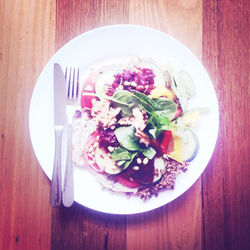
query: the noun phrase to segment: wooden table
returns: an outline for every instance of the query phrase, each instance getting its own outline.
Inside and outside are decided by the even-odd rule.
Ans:
[[[0,249],[120,249],[235,249],[239,250],[250,249],[250,157],[249,102],[250,98],[249,65],[249,0],[224,1],[208,0],[105,0],[7,0],[0,0],[0,187]],[[75,204],[70,208],[63,207],[52,209],[49,204],[50,182],[40,167],[35,157],[29,136],[28,119],[31,95],[37,79],[43,68],[55,51],[78,34],[100,26],[120,23],[139,24],[158,29],[169,34],[182,42],[202,61],[212,80],[218,96],[220,113],[220,125],[218,141],[213,156],[201,178],[183,195],[171,203],[153,211],[135,215],[112,215],[99,213]]]

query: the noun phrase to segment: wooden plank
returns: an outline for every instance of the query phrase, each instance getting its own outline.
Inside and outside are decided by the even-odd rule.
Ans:
[[[121,249],[126,249],[126,230],[125,232],[126,224],[126,216],[112,215],[97,212],[84,207],[78,204],[74,204],[71,208],[67,208],[61,207],[53,210],[53,216],[51,249],[75,249],[73,250],[82,249],[114,249],[112,250]]]
[[[250,187],[249,182],[250,178],[249,163],[250,159],[249,148],[250,138],[249,121],[249,92],[250,94],[249,82],[249,1],[240,0],[238,1],[226,1],[204,0],[203,21],[203,62],[211,76],[218,96],[220,111],[220,127],[219,136],[215,152],[208,169],[203,176],[204,222],[205,249],[250,249],[249,233],[250,231],[250,217],[249,213],[250,203]]]
[[[171,250],[180,249],[202,249],[202,234],[201,211],[201,184],[199,180],[185,193],[181,196],[167,205],[152,211],[146,213],[133,215],[128,215],[127,230],[127,249],[167,249]]]
[[[82,1],[74,0],[69,1],[65,0],[57,0],[56,17],[57,15],[56,32],[56,48],[58,49],[70,40],[76,36],[82,33],[87,31],[101,26],[108,25],[123,23],[128,23],[128,0],[117,1],[115,0],[102,1],[98,0],[87,1],[81,0]]]
[[[143,25],[157,29],[162,31],[177,39],[190,49],[199,59],[201,59],[202,49],[201,45],[202,43],[202,25],[201,21],[202,17],[202,1],[200,0],[179,1],[169,0],[168,1],[162,0],[157,1],[151,0],[143,1],[145,0],[131,0],[129,4],[130,5],[129,12],[129,23],[134,24]]]
[[[201,183],[200,178],[191,189],[176,200],[161,208],[151,212],[136,215],[128,216],[127,229],[127,245],[128,249],[202,249],[202,214]],[[155,1],[151,0],[145,1],[138,0],[132,1],[130,1],[129,21],[136,24],[149,26],[163,31],[167,33],[180,41],[195,53],[196,56],[201,59],[202,51],[202,1]]]
[[[30,100],[36,80],[42,68],[54,51],[55,6],[52,1],[39,1],[13,0],[11,1],[0,1],[0,8],[1,12],[0,19],[1,34],[0,51],[0,87],[1,91],[0,106],[1,110],[0,115],[0,164],[1,168],[0,183],[0,194],[1,198],[0,207],[0,249],[48,249],[50,245],[50,223],[49,188],[48,181],[35,158],[29,137],[29,131],[28,116]]]
[[[52,223],[52,232],[51,249],[121,249],[126,249],[126,216],[113,216],[105,214],[101,214],[82,207],[82,206],[75,204],[72,208],[66,209],[62,207],[58,209],[53,210]],[[118,23],[126,23],[128,14],[128,6],[126,1],[117,1],[113,0],[107,1],[79,1],[75,0],[73,1],[57,1],[56,21],[56,48],[58,49],[71,39],[83,32],[100,26]],[[73,238],[78,240],[72,240]]]

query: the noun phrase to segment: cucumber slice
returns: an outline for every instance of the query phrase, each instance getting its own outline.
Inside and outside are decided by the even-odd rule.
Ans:
[[[177,134],[181,137],[182,141],[182,160],[190,162],[191,161],[194,159],[198,152],[199,146],[199,142],[197,137],[195,133],[190,129],[186,129],[182,132]]]
[[[135,128],[132,126],[123,126],[125,127],[120,127],[115,130],[115,132],[114,132],[117,139],[121,146],[128,150],[132,151],[136,151],[139,150],[140,146],[139,146],[137,137],[135,135]]]
[[[193,96],[195,93],[195,88],[192,77],[186,72],[186,71],[182,70],[178,72],[178,81],[177,85],[180,85],[180,87],[185,88],[187,94],[189,98]]]
[[[185,109],[187,102],[195,93],[195,87],[192,79],[190,75],[186,72],[182,70],[174,73],[173,72],[172,78],[171,87],[174,91],[180,103],[183,110]]]
[[[151,166],[145,166],[141,165],[139,170],[140,172],[139,176],[142,175],[141,177],[140,177],[135,178],[135,181],[143,185],[151,185],[156,183],[160,181],[162,177],[166,167],[164,159],[161,157],[157,157],[156,159],[155,157],[152,167],[152,173],[150,169],[148,173],[148,174],[145,174]],[[143,179],[143,175],[147,176],[149,173],[150,175],[150,180],[144,177]],[[135,177],[134,175],[132,178]]]
[[[105,98],[107,96],[106,93],[106,84],[112,84],[114,82],[115,78],[115,75],[120,71],[113,70],[109,70],[102,73],[100,73],[96,80],[95,85],[95,91],[97,96],[101,99]]]
[[[106,151],[100,148],[98,146],[95,151],[95,160],[98,166],[102,169],[104,169],[104,172],[111,175],[120,173],[122,170],[121,168],[117,166],[116,162],[105,152]]]
[[[155,157],[154,164],[155,172],[158,174],[155,174],[153,179],[152,183],[155,183],[161,180],[162,176],[165,171],[166,167],[164,159],[161,157],[157,157],[156,159]]]

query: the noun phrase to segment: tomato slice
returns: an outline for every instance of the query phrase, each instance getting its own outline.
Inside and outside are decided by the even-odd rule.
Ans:
[[[172,121],[178,118],[182,113],[183,112],[181,108],[179,107],[178,107],[175,115],[173,119],[172,120]]]
[[[93,105],[93,99],[98,99],[94,96],[90,95],[87,94],[90,93],[88,94],[93,94],[94,92],[88,90],[84,90],[84,88],[81,94],[81,108],[86,108],[91,109]]]
[[[160,146],[163,153],[167,153],[169,144],[170,142],[170,140],[172,136],[172,132],[169,130],[165,130],[167,131],[164,131],[162,140]]]
[[[156,156],[161,156],[163,154],[162,149],[160,144],[161,143],[156,140],[156,139],[152,139],[150,143],[150,145],[154,148],[156,152]]]
[[[83,157],[85,161],[88,165],[91,168],[95,171],[99,173],[103,173],[104,171],[104,169],[100,168],[100,166],[95,162],[93,158],[88,152],[84,150],[82,154]],[[98,131],[96,131],[89,136],[87,141],[84,147],[84,148],[88,148],[94,144],[97,140],[98,139],[96,139],[99,134]]]
[[[154,176],[154,161],[148,159],[147,165],[146,163],[145,166],[141,160],[145,158],[142,153],[139,153],[138,156],[139,157],[141,162],[139,164],[136,156],[128,168],[120,174],[116,175],[117,180],[123,185],[130,187],[137,187],[143,185],[151,184],[153,180]]]
[[[97,73],[92,73],[83,83],[81,94],[81,107],[84,108],[84,107],[87,108],[91,109],[93,105],[93,99],[98,99],[94,96],[90,94],[94,94],[95,92],[94,88],[96,79],[97,79],[98,75]],[[91,95],[88,95],[89,94]]]
[[[140,184],[132,179],[131,178],[127,171],[125,171],[115,176],[116,180],[123,185],[131,188],[139,187],[140,185]]]

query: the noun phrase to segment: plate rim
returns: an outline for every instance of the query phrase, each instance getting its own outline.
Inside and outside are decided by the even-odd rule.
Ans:
[[[170,39],[176,43],[189,53],[192,58],[198,63],[206,77],[209,81],[215,98],[216,104],[216,117],[217,121],[216,131],[214,131],[214,138],[213,145],[209,147],[213,148],[212,149],[206,163],[204,163],[204,167],[195,180],[187,186],[185,190],[182,190],[175,198],[171,199],[163,204],[144,210],[143,209],[136,211],[131,212],[123,211],[125,212],[117,211],[110,211],[96,208],[96,207],[87,206],[76,200],[75,202],[83,206],[96,211],[104,213],[115,214],[122,214],[120,215],[129,214],[134,214],[146,212],[159,208],[171,202],[179,197],[194,185],[201,176],[209,163],[213,155],[216,145],[218,139],[219,127],[219,108],[217,95],[212,81],[209,75],[201,61],[193,54],[191,50],[179,41],[168,34],[156,29],[149,27],[140,25],[128,24],[116,24],[112,25],[108,25],[102,26],[89,30],[78,35],[60,47],[50,58],[44,66],[37,79],[33,90],[30,102],[29,111],[29,134],[33,150],[36,158],[40,166],[44,172],[47,177],[51,180],[50,176],[46,172],[43,167],[37,155],[31,133],[31,125],[32,103],[34,98],[34,94],[37,89],[38,84],[41,77],[44,73],[46,68],[53,60],[68,44],[73,42],[77,40],[81,37],[88,36],[88,34],[101,30],[106,29],[111,29],[116,28],[114,29],[125,28],[134,28],[148,30],[159,33],[162,35],[166,36]]]

